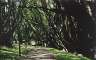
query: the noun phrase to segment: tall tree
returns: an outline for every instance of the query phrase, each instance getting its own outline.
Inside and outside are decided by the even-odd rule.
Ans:
[[[0,15],[1,13],[0,18],[0,25],[1,23],[0,27],[1,25],[0,30],[0,45],[4,45],[10,47],[12,46],[12,40],[11,42],[13,34],[13,33],[16,27],[18,22],[16,21],[18,20],[17,15],[18,17],[17,13],[17,9],[15,8],[17,8],[15,3],[13,1],[7,0],[3,0],[5,1],[1,1],[1,7],[0,5],[1,9],[0,13],[1,11]]]

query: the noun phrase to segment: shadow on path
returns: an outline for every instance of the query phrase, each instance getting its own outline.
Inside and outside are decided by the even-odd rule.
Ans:
[[[29,52],[27,52],[29,53],[25,55],[20,57],[19,60],[56,60],[54,54],[49,52],[48,49],[49,48],[43,48],[39,47],[41,48],[34,48]]]

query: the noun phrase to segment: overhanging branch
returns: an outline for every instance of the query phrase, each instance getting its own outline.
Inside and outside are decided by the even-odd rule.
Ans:
[[[47,8],[39,6],[33,6],[35,5],[31,6],[19,6],[19,8],[33,8],[38,9],[38,8],[44,11],[48,11],[52,12],[59,13],[65,12],[65,10],[52,8]]]

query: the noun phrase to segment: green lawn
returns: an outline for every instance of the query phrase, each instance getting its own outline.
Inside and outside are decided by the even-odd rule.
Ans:
[[[76,56],[76,54],[74,54],[66,52],[61,51],[56,49],[50,48],[48,48],[49,51],[53,53],[54,53],[54,54],[56,58],[56,60],[92,60],[90,59],[89,59],[83,56]],[[19,60],[17,59],[19,56],[19,51],[18,46],[13,48],[8,48],[4,47],[0,48],[0,60],[17,60],[15,59]],[[26,47],[22,46],[20,46],[22,47],[21,50],[22,55],[25,54],[33,48],[31,47],[24,48]]]
[[[12,48],[0,47],[0,60],[16,60],[19,56],[19,50],[18,46]],[[22,47],[24,46],[21,46],[21,51],[22,55],[27,53],[31,48],[27,47],[29,48]]]
[[[78,54],[78,56],[75,54],[70,53],[61,51],[56,49],[50,48],[49,51],[55,54],[56,60],[92,60],[81,55],[79,56]]]

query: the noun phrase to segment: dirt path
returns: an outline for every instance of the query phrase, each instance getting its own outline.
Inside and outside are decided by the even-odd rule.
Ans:
[[[27,55],[20,57],[20,59],[18,60],[56,60],[53,53],[50,53],[48,50],[48,48],[33,48]]]

